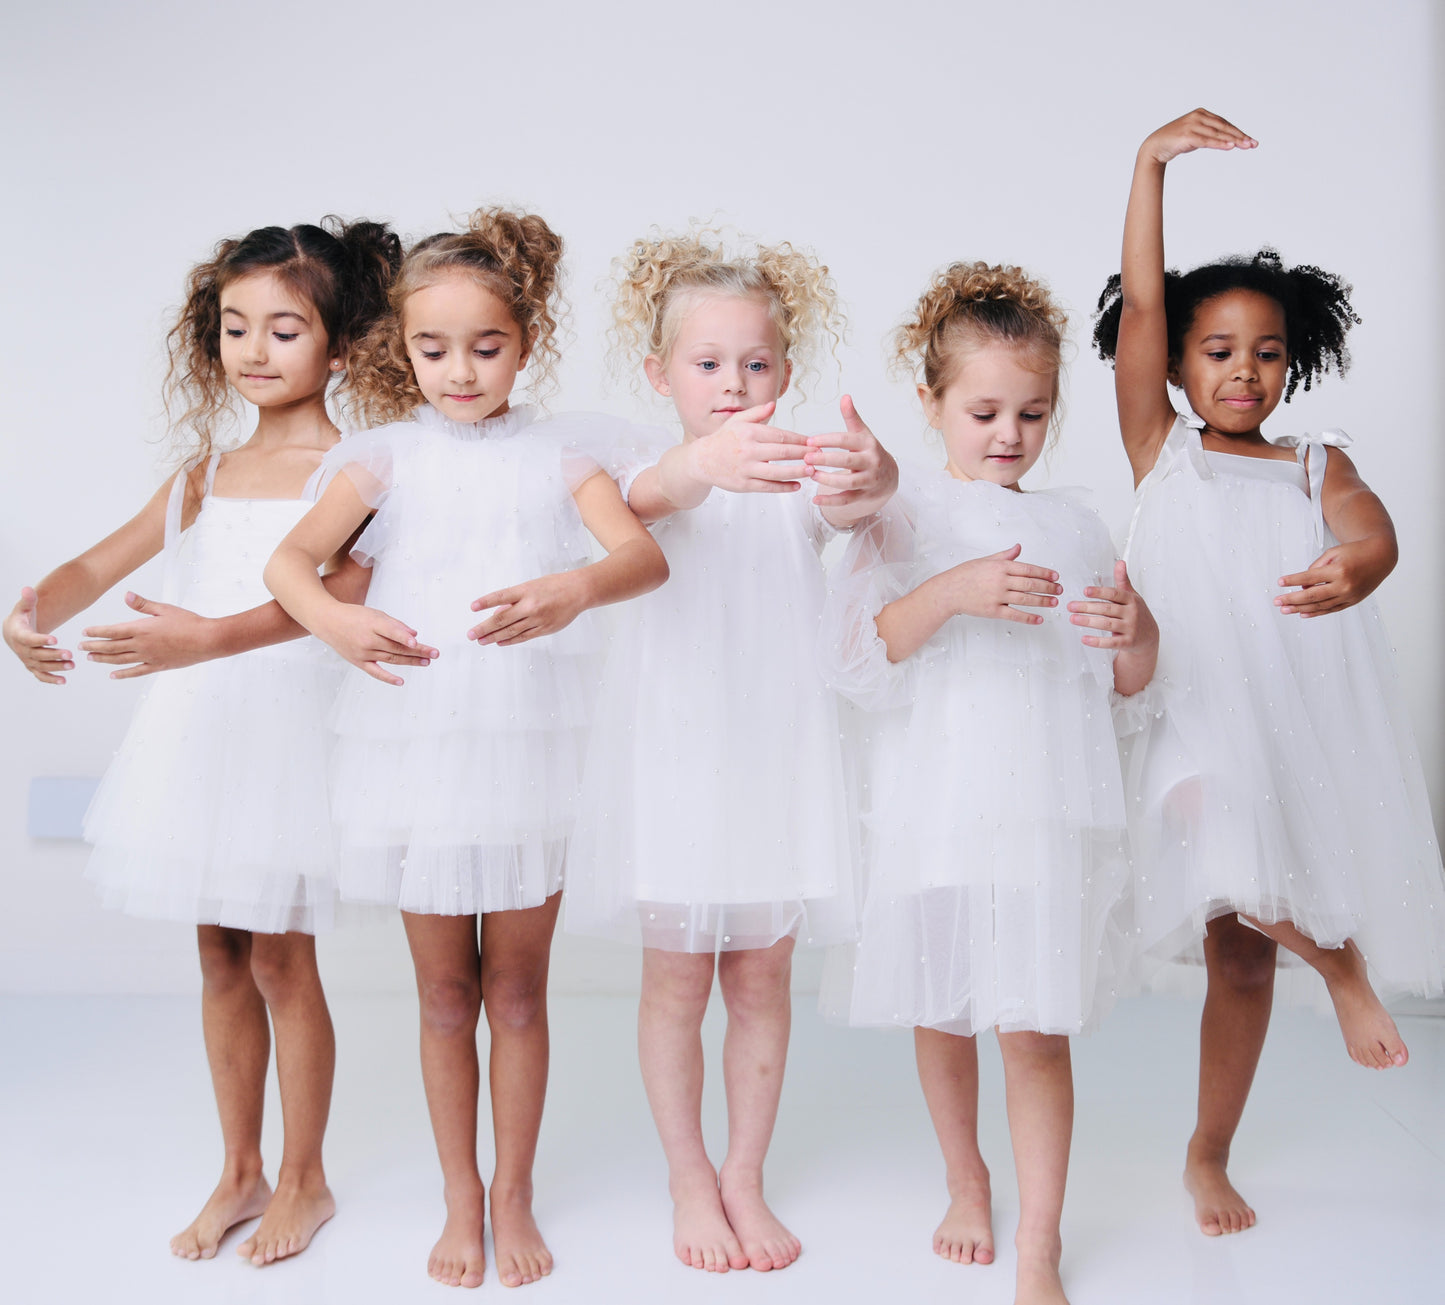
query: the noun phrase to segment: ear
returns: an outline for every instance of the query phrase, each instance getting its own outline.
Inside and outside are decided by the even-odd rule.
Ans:
[[[1183,388],[1178,359],[1170,358],[1167,365],[1166,379],[1169,384],[1177,388]]]
[[[527,334],[524,339],[517,367],[518,375],[524,370],[528,363],[535,343],[536,335],[534,331]]]
[[[671,397],[671,389],[662,360],[656,354],[648,354],[643,360],[643,369],[649,383],[658,394],[664,397]]]
[[[783,368],[783,378],[778,393],[779,398],[786,393],[790,383],[792,374],[792,364],[790,360],[785,360]]]
[[[926,384],[919,383],[916,388],[928,425],[935,430],[941,430],[941,406],[938,399]]]

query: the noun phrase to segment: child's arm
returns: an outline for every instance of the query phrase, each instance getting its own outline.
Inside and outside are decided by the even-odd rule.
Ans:
[[[772,402],[736,414],[712,435],[687,441],[668,449],[656,464],[640,472],[629,489],[628,505],[640,521],[649,524],[700,505],[715,486],[733,492],[794,493],[811,473],[803,461],[809,443],[803,436],[766,425],[776,405]]]
[[[668,577],[668,565],[660,547],[624,501],[615,482],[599,470],[583,482],[572,494],[583,523],[608,553],[605,559],[576,569],[544,576],[483,596],[471,604],[474,611],[497,609],[483,622],[467,633],[481,645],[510,646],[563,629],[584,610],[634,597],[659,587]]]
[[[1364,484],[1351,460],[1339,449],[1329,450],[1321,496],[1324,519],[1339,543],[1325,551],[1306,571],[1279,578],[1281,587],[1299,587],[1301,591],[1276,597],[1274,601],[1283,613],[1310,617],[1340,611],[1363,600],[1381,584],[1398,562],[1398,547],[1393,524],[1381,500]]]
[[[898,485],[898,468],[896,462],[858,415],[850,395],[845,395],[839,400],[846,431],[807,438],[808,450],[803,459],[817,485],[835,491],[817,494],[813,500],[825,519],[837,529],[850,529],[859,521],[877,512],[892,496]],[[818,471],[819,467],[833,468],[828,471]]]
[[[417,645],[416,632],[383,612],[342,601],[325,586],[317,569],[349,540],[371,511],[349,476],[341,473],[332,480],[316,504],[282,541],[265,568],[263,579],[283,609],[303,627],[337,651],[344,659],[386,684],[401,685],[405,681],[383,669],[381,663],[404,664],[420,654],[423,666],[438,655],[437,650]]]
[[[1219,116],[1198,108],[1152,133],[1142,144],[1137,157],[1126,215],[1121,266],[1122,302],[1115,361],[1116,399],[1122,437],[1138,485],[1152,468],[1176,416],[1168,392],[1169,359],[1164,289],[1163,190],[1166,165],[1177,156],[1201,148],[1228,150],[1254,148],[1257,143]]]
[[[883,607],[876,619],[877,630],[887,649],[888,661],[896,663],[913,655],[951,618],[962,614],[1038,625],[1043,616],[1017,611],[1016,606],[1054,607],[1061,592],[1057,571],[1019,562],[1020,544],[992,555],[971,560],[932,577],[907,594]]]
[[[122,668],[112,672],[112,679],[132,678],[230,656],[302,637],[308,633],[275,600],[246,611],[214,619],[128,592],[125,602],[144,618],[84,629],[87,638],[78,645],[90,661]],[[361,604],[365,599],[371,573],[345,554],[322,581],[329,593],[344,603]],[[432,650],[407,647],[395,642],[386,649],[390,665],[425,665]]]
[[[1121,695],[1130,696],[1143,690],[1151,680],[1157,663],[1159,640],[1158,627],[1142,597],[1132,588],[1124,560],[1116,560],[1114,568],[1114,586],[1088,586],[1084,592],[1088,601],[1072,601],[1067,606],[1072,624],[1105,631],[1102,635],[1083,635],[1082,640],[1086,645],[1116,650],[1113,670],[1115,690]]]
[[[182,469],[167,480],[136,516],[90,549],[48,574],[34,589],[24,588],[19,601],[3,623],[3,639],[24,665],[41,683],[62,684],[66,681],[58,672],[74,668],[73,652],[56,647],[57,640],[50,632],[89,606],[114,585],[160,552],[164,544],[168,502],[177,477],[188,474]],[[200,496],[193,477],[187,488],[182,522],[197,510]]]

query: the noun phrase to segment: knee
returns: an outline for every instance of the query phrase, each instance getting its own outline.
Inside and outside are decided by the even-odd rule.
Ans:
[[[217,927],[205,927],[198,932],[198,949],[203,982],[207,988],[216,991],[226,991],[252,983],[250,966],[252,937],[247,931]]]
[[[723,963],[719,967],[720,987],[730,1018],[745,1018],[773,1013],[790,1005],[790,962],[759,951],[725,954]]]
[[[474,1035],[481,1007],[481,989],[476,979],[463,976],[455,976],[424,980],[419,983],[419,996],[421,1019],[425,1030],[439,1036]]]
[[[649,950],[644,959],[640,1007],[643,1016],[656,1015],[673,1022],[702,1023],[711,994],[714,976],[714,960],[710,954],[671,953]]]
[[[1070,1039],[1065,1035],[1045,1034],[1026,1030],[1008,1033],[1000,1032],[998,1036],[1001,1050],[1007,1066],[1011,1063],[1020,1067],[1047,1073],[1062,1068],[1066,1073],[1071,1061]]]
[[[546,969],[525,968],[490,971],[483,977],[482,998],[488,1022],[492,1028],[519,1031],[532,1027],[540,1019],[546,1019]]]
[[[1243,992],[1256,991],[1272,985],[1277,957],[1277,946],[1272,940],[1253,930],[1239,926],[1221,937],[1213,952],[1214,964],[1209,967],[1211,981],[1217,980],[1234,990]]]
[[[269,1006],[299,992],[316,973],[314,953],[310,939],[301,939],[288,935],[257,935],[253,940],[250,961],[251,976]]]

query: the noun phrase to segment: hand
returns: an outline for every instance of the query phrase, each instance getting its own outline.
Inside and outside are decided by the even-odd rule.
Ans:
[[[1043,616],[1016,611],[1015,606],[1055,607],[1062,589],[1055,571],[1017,561],[1022,545],[1015,545],[995,554],[965,562],[943,573],[948,600],[955,614],[1035,624],[1042,623]]]
[[[144,615],[146,619],[84,629],[86,639],[78,645],[89,661],[123,667],[111,673],[111,679],[132,678],[205,661],[215,655],[212,639],[215,622],[184,609],[148,600],[129,591],[124,599],[130,608]]]
[[[1343,610],[1363,600],[1377,587],[1389,572],[1392,564],[1381,556],[1381,550],[1369,540],[1334,545],[1318,558],[1307,571],[1280,577],[1280,587],[1298,587],[1298,591],[1276,597],[1273,601],[1285,616],[1297,614],[1307,618]]]
[[[575,573],[563,572],[544,576],[484,596],[470,604],[473,611],[496,609],[484,622],[468,631],[468,637],[481,645],[510,646],[558,631],[571,623],[586,605],[581,583]]]
[[[801,481],[812,475],[804,460],[808,445],[806,437],[765,424],[776,408],[774,401],[734,414],[713,434],[691,441],[685,448],[688,476],[707,485],[733,492],[785,493],[799,490]]]
[[[1106,631],[1101,635],[1083,635],[1082,641],[1085,645],[1121,651],[1157,647],[1159,636],[1157,625],[1148,607],[1129,581],[1126,562],[1117,560],[1114,569],[1113,587],[1093,586],[1084,588],[1087,601],[1072,601],[1067,606],[1072,624]]]
[[[898,483],[898,465],[859,416],[850,396],[845,395],[839,400],[845,431],[808,437],[804,462],[816,484],[837,492],[816,495],[814,502],[820,507],[840,508],[867,498],[873,511],[893,495]]]
[[[359,605],[336,603],[322,626],[312,632],[348,662],[384,683],[397,686],[406,682],[383,668],[383,664],[426,666],[440,655],[438,650],[419,644],[414,630],[383,612]]]
[[[56,647],[57,640],[54,635],[39,633],[36,629],[36,612],[38,601],[35,589],[27,586],[22,588],[19,600],[3,623],[3,638],[28,671],[44,684],[64,684],[67,680],[58,671],[74,669],[73,653]]]
[[[1200,107],[1156,130],[1141,145],[1140,156],[1164,165],[1180,155],[1202,148],[1223,150],[1256,148],[1259,143],[1222,118]]]

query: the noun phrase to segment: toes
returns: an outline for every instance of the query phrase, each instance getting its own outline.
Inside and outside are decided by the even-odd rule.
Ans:
[[[973,1252],[973,1261],[981,1265],[986,1265],[992,1263],[994,1258],[994,1252],[992,1246],[988,1244],[975,1245]]]
[[[1225,1230],[1221,1224],[1220,1218],[1216,1215],[1206,1215],[1200,1223],[1201,1231],[1207,1236],[1220,1236]]]

